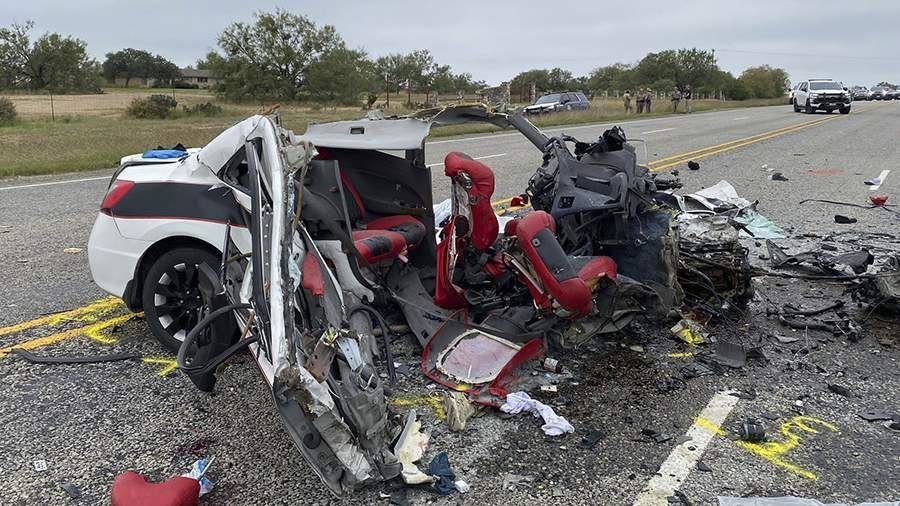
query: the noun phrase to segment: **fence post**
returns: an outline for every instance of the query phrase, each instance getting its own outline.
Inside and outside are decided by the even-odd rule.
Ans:
[[[51,116],[51,121],[55,123],[55,114],[53,97],[52,90],[48,90],[50,100]]]

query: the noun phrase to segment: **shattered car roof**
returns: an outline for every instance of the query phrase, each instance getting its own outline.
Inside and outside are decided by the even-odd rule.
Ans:
[[[310,124],[301,138],[317,146],[336,148],[356,149],[402,150],[420,149],[432,126],[436,125],[441,126],[477,122],[486,122],[502,127],[509,126],[507,115],[493,111],[483,104],[468,104],[422,110],[408,116],[400,117],[386,117],[374,115],[362,119],[332,122],[320,124]]]

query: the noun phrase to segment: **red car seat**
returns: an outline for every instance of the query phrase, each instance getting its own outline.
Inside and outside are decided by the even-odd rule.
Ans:
[[[555,310],[562,316],[570,318],[580,318],[589,314],[592,307],[592,289],[602,277],[614,281],[616,277],[616,265],[613,259],[605,256],[591,257],[567,257],[556,238],[556,225],[551,215],[543,211],[533,211],[505,228],[506,232],[516,235],[518,245],[530,265],[531,273],[520,272],[520,278],[527,286],[538,306]]]

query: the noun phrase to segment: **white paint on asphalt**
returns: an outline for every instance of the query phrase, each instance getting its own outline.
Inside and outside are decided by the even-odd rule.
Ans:
[[[882,170],[878,177],[876,179],[878,180],[878,184],[870,186],[869,191],[874,191],[879,189],[883,184],[886,178],[890,172],[890,170]]]
[[[689,428],[686,434],[690,439],[676,446],[643,491],[634,501],[633,506],[665,506],[669,504],[667,500],[682,485],[701,457],[715,435],[706,422],[712,423],[717,427],[721,426],[738,401],[738,397],[731,395],[727,390],[715,394],[697,418],[703,419],[705,423],[700,424],[696,422]]]
[[[642,135],[664,132],[674,130],[674,128],[666,128],[662,129],[654,130],[649,131],[641,132]]]
[[[737,117],[732,119],[735,121],[741,120],[748,119],[750,118],[747,116],[741,116],[743,117]]]
[[[0,191],[7,190],[21,189],[28,188],[39,187],[63,184],[80,182],[102,180],[109,180],[111,176],[106,176],[66,180],[22,185],[14,186],[0,187]]]
[[[496,154],[486,155],[478,157],[473,157],[474,160],[480,160],[498,157],[506,156],[508,153],[500,153]],[[438,163],[434,163],[426,165],[427,169],[428,168],[436,167],[444,165],[443,161]]]

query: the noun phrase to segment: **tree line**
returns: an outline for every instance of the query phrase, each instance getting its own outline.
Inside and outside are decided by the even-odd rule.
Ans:
[[[208,70],[215,81],[214,91],[227,100],[315,101],[324,103],[357,104],[365,98],[371,104],[382,94],[388,102],[392,96],[413,103],[413,93],[471,93],[487,86],[467,72],[457,73],[448,65],[439,64],[427,49],[372,57],[362,48],[351,48],[332,25],[319,26],[307,17],[281,9],[271,12],[257,12],[252,22],[233,22],[217,36],[217,47],[196,63],[198,68]],[[664,93],[690,85],[696,93],[721,94],[730,99],[781,97],[790,86],[785,70],[764,65],[748,68],[738,78],[718,67],[714,52],[693,48],[650,53],[634,64],[618,63],[597,68],[587,75],[577,77],[563,68],[527,70],[509,80],[511,96],[523,100],[530,98],[532,86],[537,93],[556,91],[578,90],[590,93],[634,90],[642,86]],[[104,78],[109,81],[120,79],[127,85],[135,78],[144,78],[166,86],[176,84],[181,76],[179,67],[162,56],[132,47],[108,53],[102,65],[88,55],[86,43],[79,39],[54,33],[45,34],[31,41],[32,21],[0,29],[0,88],[44,89],[72,91],[99,91]]]
[[[523,99],[529,96],[532,82],[538,91],[582,90],[595,93],[632,90],[643,87],[667,94],[677,88],[683,91],[688,85],[696,93],[723,95],[729,99],[772,98],[783,96],[791,85],[786,70],[765,65],[748,68],[738,78],[718,67],[714,52],[694,48],[690,49],[667,50],[648,54],[635,64],[617,63],[596,68],[588,75],[575,78],[571,72],[560,68],[548,69],[533,69],[516,75],[510,82],[510,93]]]

